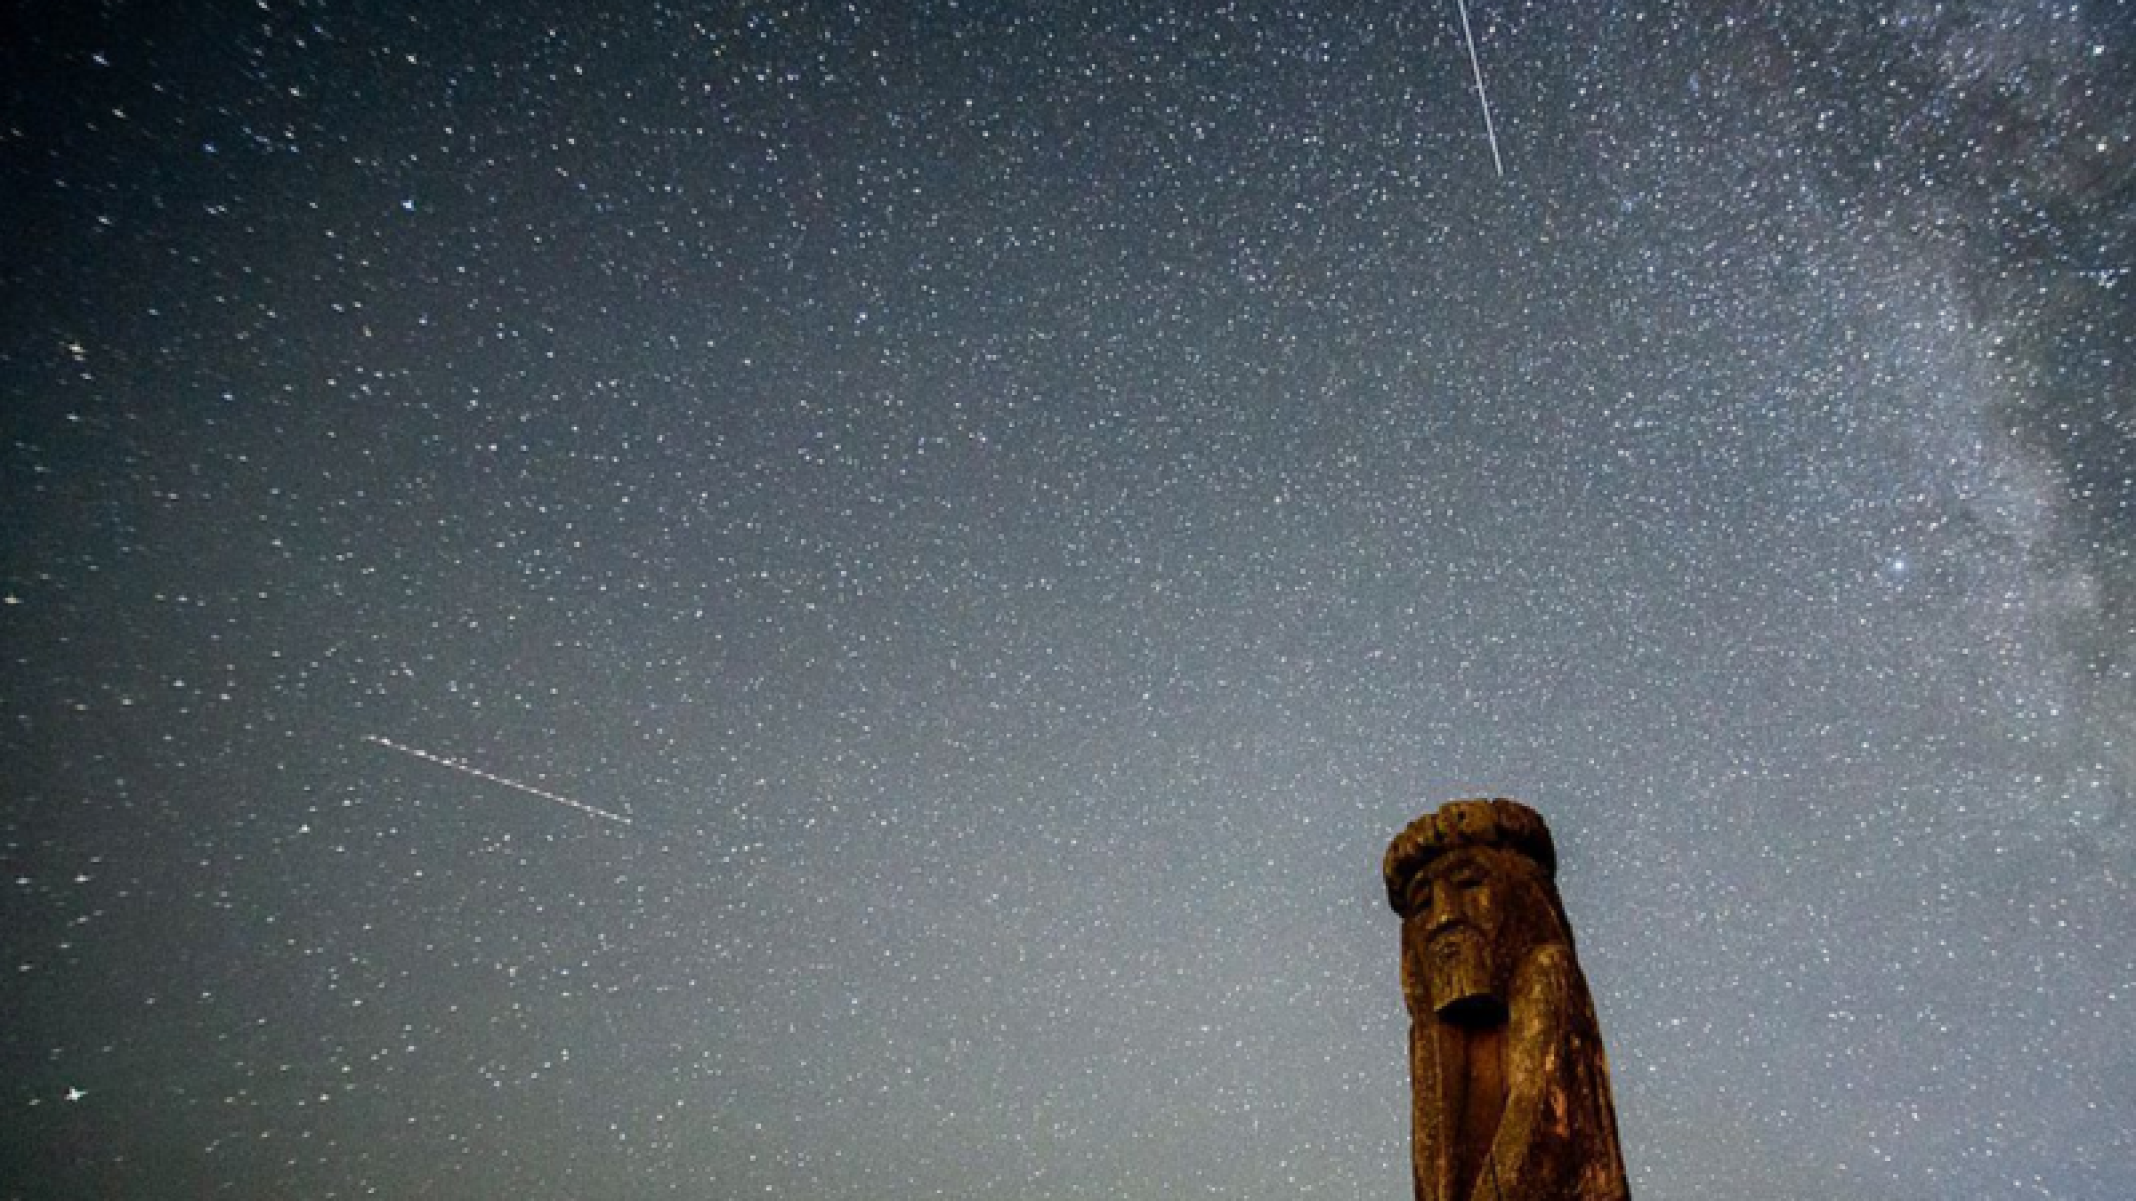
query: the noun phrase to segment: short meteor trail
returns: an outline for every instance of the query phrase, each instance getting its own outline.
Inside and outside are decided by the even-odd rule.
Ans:
[[[1485,127],[1497,172],[1501,178],[1505,174],[1482,76],[1475,41],[1471,27],[1465,0],[1457,0],[1457,5],[1471,63]]]
[[[495,774],[431,752],[397,743],[377,735],[366,735],[363,740],[406,755],[450,769],[486,782],[513,789],[580,811],[595,817],[627,826],[633,824],[630,818],[604,810],[571,798]]]

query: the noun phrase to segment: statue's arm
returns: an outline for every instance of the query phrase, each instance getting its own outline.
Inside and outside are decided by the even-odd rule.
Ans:
[[[1472,1194],[1475,1201],[1564,1201],[1557,1182],[1567,1177],[1568,1136],[1573,1120],[1573,1073],[1566,1059],[1575,974],[1569,948],[1552,944],[1536,950],[1520,968],[1513,983],[1505,1059],[1507,1102],[1486,1162]]]

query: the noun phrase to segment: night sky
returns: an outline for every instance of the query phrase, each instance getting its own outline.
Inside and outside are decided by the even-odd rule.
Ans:
[[[1612,1063],[1625,1156],[1640,1201],[2130,1199],[2136,1174],[2136,8],[2103,0],[1471,2],[1504,175],[1498,176],[1453,3],[651,4],[11,3],[0,61],[0,1197],[917,1199],[1406,1198],[1406,1026],[1378,857],[1403,823],[1455,796],[1513,795],[1545,813]]]

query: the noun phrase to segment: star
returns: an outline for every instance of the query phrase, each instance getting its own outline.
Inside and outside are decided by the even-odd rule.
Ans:
[[[70,1087],[64,1095],[64,1099],[70,1103],[82,1101],[88,1094],[87,1091],[77,1087]]]

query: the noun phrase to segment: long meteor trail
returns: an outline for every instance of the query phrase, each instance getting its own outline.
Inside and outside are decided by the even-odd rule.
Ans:
[[[594,817],[627,826],[633,824],[629,818],[541,788],[500,776],[465,763],[417,748],[403,745],[377,735],[366,735],[363,740],[400,753],[494,784],[532,795],[583,812]]]

